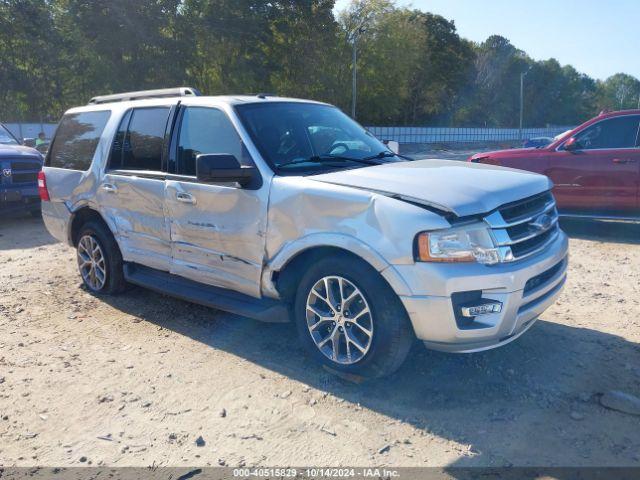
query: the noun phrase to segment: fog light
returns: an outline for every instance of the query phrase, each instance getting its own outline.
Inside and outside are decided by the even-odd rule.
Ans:
[[[473,304],[469,304],[461,306],[461,313],[463,317],[475,317],[488,314],[496,313],[500,313],[502,310],[502,303],[497,301],[490,301],[486,302],[474,302]]]

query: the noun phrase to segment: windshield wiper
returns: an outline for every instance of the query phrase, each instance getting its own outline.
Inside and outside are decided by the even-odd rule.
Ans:
[[[393,157],[397,157],[410,161],[414,161],[414,159],[394,152],[389,150],[385,150],[378,153],[378,154],[367,157],[366,157],[362,160],[371,160],[385,158]]]
[[[284,166],[308,163],[329,163],[337,161],[340,162],[345,162],[349,161],[369,165],[380,165],[382,162],[373,161],[377,158],[382,158],[377,156],[362,158],[362,159],[344,156],[324,155],[317,155],[306,158],[302,158],[293,160],[277,165],[279,169]]]

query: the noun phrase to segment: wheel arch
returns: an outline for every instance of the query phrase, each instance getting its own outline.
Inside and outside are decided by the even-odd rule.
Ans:
[[[266,266],[263,276],[263,289],[266,294],[280,298],[290,298],[297,280],[302,274],[306,265],[323,257],[338,254],[345,254],[368,264],[381,274],[394,292],[398,295],[410,295],[410,289],[394,267],[390,264],[374,249],[360,240],[345,234],[316,234],[307,236],[281,249]]]
[[[75,246],[78,239],[77,237],[83,225],[90,221],[97,221],[103,224],[114,237],[113,230],[109,224],[99,212],[90,206],[86,205],[79,208],[73,212],[69,225],[68,237],[70,245]]]

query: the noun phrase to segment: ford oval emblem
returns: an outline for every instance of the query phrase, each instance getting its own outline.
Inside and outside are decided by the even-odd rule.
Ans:
[[[6,168],[2,170],[3,176],[8,177],[12,175],[12,169],[10,168]]]
[[[543,231],[549,229],[551,225],[553,220],[551,216],[547,214],[542,214],[535,219],[530,225],[535,229]]]

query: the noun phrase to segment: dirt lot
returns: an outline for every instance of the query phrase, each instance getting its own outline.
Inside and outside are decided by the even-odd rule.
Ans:
[[[81,288],[73,250],[52,240],[38,219],[0,219],[0,465],[177,465],[356,465],[360,466],[493,465],[640,465],[640,417],[606,409],[598,403],[599,394],[612,388],[640,396],[640,225],[564,223],[571,236],[570,278],[560,301],[521,339],[500,349],[468,356],[428,352],[418,345],[402,369],[392,378],[363,385],[350,384],[325,372],[303,355],[290,325],[267,325],[136,289],[118,297],[96,298]],[[195,445],[200,435],[205,445]]]

